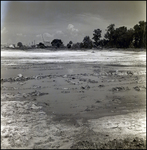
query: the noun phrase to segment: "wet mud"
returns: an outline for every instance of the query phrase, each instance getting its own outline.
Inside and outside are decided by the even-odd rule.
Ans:
[[[120,65],[117,61],[115,64],[103,63],[82,62],[54,63],[48,62],[50,63],[35,63],[11,65],[2,65],[1,88],[1,147],[4,149],[18,149],[18,148],[22,149],[26,148],[37,149],[65,148],[72,149],[90,149],[88,148],[97,149],[113,148],[132,149],[146,149],[146,72],[145,65],[140,66],[134,65]]]

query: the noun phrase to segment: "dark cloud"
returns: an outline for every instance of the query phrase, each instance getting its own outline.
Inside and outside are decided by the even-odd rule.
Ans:
[[[60,36],[61,38],[61,34],[56,34],[57,31],[61,31],[65,34],[62,34],[64,41],[68,41],[71,37],[73,39],[75,38],[70,36],[72,36],[71,31],[68,30],[68,26],[70,23],[73,28],[71,30],[75,31],[78,30],[78,34],[76,33],[75,41],[81,40],[82,35],[88,35],[92,36],[92,33],[95,28],[100,28],[104,32],[107,26],[112,23],[116,24],[118,26],[124,25],[130,28],[131,27],[138,23],[138,21],[146,19],[146,1],[42,1],[44,2],[38,1],[31,2],[27,1],[26,2],[18,1],[13,1],[9,2],[2,2],[2,13],[1,11],[2,20],[3,40],[7,42],[7,39],[15,39],[14,41],[16,42],[16,38],[13,37],[20,33],[27,36],[25,39],[24,35],[22,40],[28,39],[27,40],[35,39],[37,35],[46,33],[51,41],[51,37]],[[54,36],[48,36],[53,34]]]

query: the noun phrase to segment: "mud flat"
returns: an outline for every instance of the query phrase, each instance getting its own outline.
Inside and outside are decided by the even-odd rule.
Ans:
[[[2,64],[1,67],[1,149],[49,149],[53,148],[80,149],[99,148],[103,149],[107,148],[138,149],[146,149],[146,69],[145,52],[112,52],[108,51],[91,53],[93,51],[79,52],[81,51],[73,52],[28,52],[15,52],[3,51],[1,59]]]

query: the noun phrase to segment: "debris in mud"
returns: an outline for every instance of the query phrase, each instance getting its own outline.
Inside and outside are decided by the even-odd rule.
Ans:
[[[1,89],[4,90],[15,90],[20,88],[14,87],[10,87],[2,86]]]
[[[93,80],[89,79],[88,82],[91,83],[98,83],[98,81]]]
[[[96,103],[100,103],[102,101],[97,100]]]
[[[93,111],[87,107],[85,110],[86,111]]]
[[[92,110],[96,107],[93,105],[89,106],[87,106],[87,108],[83,111],[94,111]]]
[[[21,95],[25,98],[29,97],[30,96],[41,96],[49,94],[50,93],[42,93],[38,91],[34,90],[36,91],[29,93],[24,93]]]
[[[41,86],[33,85],[33,88],[36,89],[41,88]]]
[[[17,82],[17,84],[23,85],[27,83],[25,82]]]
[[[120,99],[113,99],[112,101],[115,103],[121,103]]]
[[[139,91],[143,89],[143,88],[146,89],[146,87],[144,86],[137,86],[133,88],[137,91]]]
[[[2,82],[10,82],[21,81],[25,81],[35,79],[42,79],[47,77],[51,77],[50,78],[54,76],[48,75],[41,75],[43,76],[39,75],[30,77],[25,77],[21,74],[18,74],[17,77],[9,78],[5,79],[1,79]]]
[[[18,76],[17,77],[5,79],[1,79],[1,81],[5,82],[9,82],[22,81],[26,81],[27,79],[25,77],[21,76],[22,77]]]
[[[133,72],[131,71],[127,71],[128,76],[129,75],[133,75]]]
[[[141,87],[139,86],[137,86],[133,88],[137,91],[140,91],[141,89]]]
[[[36,76],[35,79],[39,79],[37,80],[41,79],[41,76]]]
[[[79,81],[81,81],[86,82],[87,80],[88,79],[80,78]]]
[[[142,89],[138,86],[134,87],[134,88],[136,91],[140,91]]]
[[[88,85],[84,86],[86,87],[82,86],[81,85],[81,89],[89,89],[91,87]]]
[[[65,80],[65,81],[74,85],[78,85],[80,83],[78,82],[74,82],[70,80]]]
[[[75,82],[71,81],[70,82],[75,85],[78,84],[79,84],[79,82]]]
[[[38,91],[34,90],[36,91],[29,93],[29,95],[34,96],[41,96],[49,94],[47,93],[42,93]]]
[[[100,85],[97,87],[104,87],[104,85]]]
[[[126,91],[131,89],[128,87],[124,88],[126,87],[116,87],[111,89],[113,90],[111,91]]]
[[[21,78],[24,76],[22,74],[18,74],[18,77]]]
[[[84,73],[80,75],[87,76],[89,75],[87,73]]]
[[[70,91],[61,91],[61,93],[70,93]]]
[[[79,93],[84,93],[84,91],[79,91]]]
[[[67,78],[67,75],[63,75],[63,78]]]
[[[27,79],[21,74],[18,74],[16,78],[12,79],[15,81],[23,81]]]
[[[40,106],[44,106],[45,107],[51,105],[45,102],[38,102],[37,105]]]

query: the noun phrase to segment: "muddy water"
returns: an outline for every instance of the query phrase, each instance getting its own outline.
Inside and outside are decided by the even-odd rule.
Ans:
[[[77,117],[84,117],[88,116],[92,118],[108,115],[120,114],[128,112],[132,112],[133,110],[145,108],[145,94],[146,84],[144,68],[142,67],[127,67],[109,66],[89,64],[81,63],[74,63],[70,64],[60,63],[60,66],[58,63],[56,64],[36,65],[34,64],[28,69],[24,71],[23,69],[19,68],[14,74],[22,73],[24,77],[32,77],[34,78],[26,81],[18,81],[6,82],[2,83],[2,93],[9,93],[14,95],[18,93],[23,96],[24,93],[30,93],[34,91],[38,91],[42,93],[48,93],[41,96],[36,96],[35,98],[38,105],[45,103],[49,104],[45,109],[49,115],[53,113],[57,115],[59,114],[68,115],[77,115]],[[11,75],[10,75],[12,70],[8,68],[7,73],[10,77],[16,77]],[[139,91],[134,89],[137,85],[140,88]],[[16,90],[11,90],[12,87]],[[8,87],[10,90],[6,90]],[[133,72],[128,72],[131,70]],[[29,98],[31,101],[31,96]],[[89,116],[91,113],[91,117]]]
[[[24,126],[24,120],[26,119],[25,125],[29,131],[33,139],[32,144],[26,144],[26,147],[33,147],[33,142],[35,143],[40,136],[46,137],[45,129],[51,134],[55,135],[54,125],[58,126],[62,122],[66,125],[70,123],[70,125],[77,125],[79,131],[84,126],[77,122],[82,119],[87,128],[89,119],[97,119],[110,116],[123,115],[133,113],[143,112],[142,115],[143,120],[145,119],[146,103],[146,71],[145,52],[105,52],[107,51],[91,53],[91,51],[83,52],[78,51],[76,52],[61,52],[57,53],[49,52],[18,52],[8,52],[6,51],[2,53],[1,80],[1,99],[3,123],[3,128],[9,126],[16,126],[19,121],[20,126]],[[13,147],[18,147],[15,141],[11,142],[12,138],[8,136],[9,141],[8,144],[4,141],[8,138],[6,137],[3,138],[4,147],[15,148]],[[64,142],[61,144],[58,136],[53,136],[54,142],[50,141],[46,142],[51,144],[49,147],[54,148],[57,143],[60,144],[59,148]],[[69,134],[71,139],[68,144],[72,141],[75,130]],[[39,123],[42,118],[46,118],[42,124]],[[43,128],[38,134],[38,127]],[[41,118],[40,113],[45,113]],[[63,132],[63,127],[59,130]],[[32,130],[30,126],[34,126]],[[65,137],[60,135],[63,139]],[[68,133],[66,137],[68,139]],[[6,124],[4,123],[8,120]],[[37,145],[39,149],[38,143]]]

